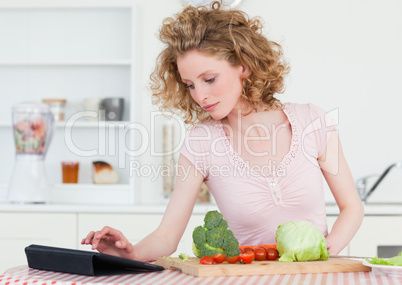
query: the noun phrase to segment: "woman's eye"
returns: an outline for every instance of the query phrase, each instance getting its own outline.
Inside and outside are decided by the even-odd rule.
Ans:
[[[205,80],[205,82],[210,83],[214,82],[215,78],[213,78]]]
[[[185,87],[190,89],[194,89],[194,84],[190,85],[185,84]]]

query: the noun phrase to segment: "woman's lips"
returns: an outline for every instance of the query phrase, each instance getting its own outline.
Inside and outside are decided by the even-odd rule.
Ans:
[[[217,102],[217,103],[204,106],[203,105],[203,109],[207,111],[208,112],[209,112],[213,111],[215,107],[216,107],[219,102]]]

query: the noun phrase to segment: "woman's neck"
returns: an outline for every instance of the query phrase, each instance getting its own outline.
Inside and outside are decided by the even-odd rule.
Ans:
[[[273,126],[277,126],[286,122],[286,115],[280,109],[276,110],[276,109],[264,111],[251,111],[248,115],[244,115],[248,113],[239,109],[235,109],[227,117],[221,120],[222,124],[231,131],[239,132],[243,134],[247,134],[248,136],[261,137],[265,137],[267,133]]]

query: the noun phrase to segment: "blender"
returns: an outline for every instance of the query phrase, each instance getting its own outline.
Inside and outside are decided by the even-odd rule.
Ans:
[[[47,104],[32,102],[26,102],[12,106],[13,132],[15,143],[16,158],[14,168],[9,187],[8,198],[9,202],[14,203],[47,203],[50,195],[50,184],[47,178],[45,168],[45,156],[52,137],[54,125],[54,117],[50,110],[50,108]]]

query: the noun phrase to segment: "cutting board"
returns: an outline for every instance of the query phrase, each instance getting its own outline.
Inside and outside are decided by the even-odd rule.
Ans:
[[[200,259],[195,257],[183,262],[180,258],[171,258],[161,258],[157,259],[156,264],[168,269],[179,270],[186,274],[202,277],[217,276],[231,276],[254,275],[288,274],[317,273],[342,272],[349,272],[370,271],[371,268],[363,265],[362,261],[350,259],[336,258],[331,258],[325,261],[291,262],[267,261],[254,261],[250,264],[242,264],[238,263],[234,264],[230,264],[226,262],[219,264],[207,265],[199,264]]]

